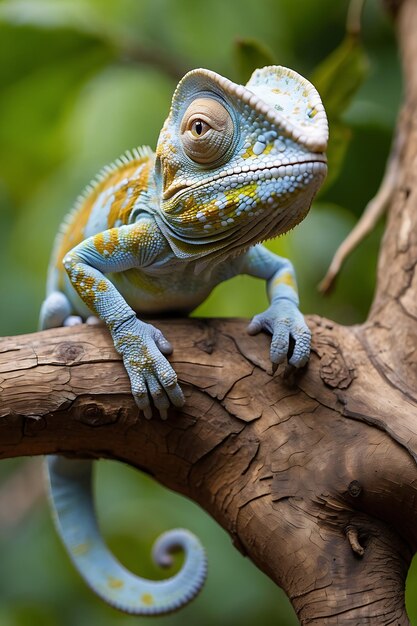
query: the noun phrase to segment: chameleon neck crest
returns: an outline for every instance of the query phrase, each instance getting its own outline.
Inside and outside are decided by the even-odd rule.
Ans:
[[[318,189],[322,183],[327,171],[325,152],[328,138],[328,124],[322,103],[316,89],[304,78],[292,70],[277,65],[255,71],[246,86],[238,85],[212,71],[201,69],[191,71],[180,82],[174,94],[170,113],[161,132],[156,153],[156,177],[161,199],[157,219],[159,226],[171,245],[176,255],[182,258],[210,257],[219,260],[242,251],[258,242],[284,233],[304,218]]]

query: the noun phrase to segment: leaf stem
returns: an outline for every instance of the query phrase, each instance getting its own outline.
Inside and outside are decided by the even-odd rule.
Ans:
[[[366,0],[350,0],[348,10],[346,22],[346,30],[347,34],[355,38],[359,38],[361,31],[361,27],[362,15],[365,3]]]

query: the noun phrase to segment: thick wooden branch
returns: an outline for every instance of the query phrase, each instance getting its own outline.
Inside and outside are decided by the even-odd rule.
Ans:
[[[379,260],[376,294],[369,318],[369,323],[364,329],[364,335],[372,353],[375,367],[396,387],[407,393],[414,404],[417,400],[417,361],[415,353],[417,342],[417,130],[416,108],[417,104],[417,40],[415,36],[417,25],[417,3],[413,0],[403,0],[398,9],[397,18],[398,39],[402,55],[405,89],[405,98],[397,129],[397,145],[401,146],[399,166],[395,192],[391,204]]]
[[[154,475],[159,481],[197,501],[229,532],[236,546],[288,592],[302,623],[332,624],[345,622],[385,624],[407,624],[403,598],[404,582],[410,560],[417,545],[417,512],[413,504],[416,498],[417,408],[376,369],[361,338],[361,329],[345,329],[320,318],[311,318],[315,350],[306,372],[282,371],[271,377],[267,336],[248,337],[243,320],[176,320],[155,322],[175,343],[173,362],[188,399],[185,408],[165,421],[141,419],[131,397],[127,377],[105,329],[86,327],[56,330],[2,340],[0,347],[0,384],[2,388],[0,453],[5,456],[60,452],[68,455],[117,458]]]

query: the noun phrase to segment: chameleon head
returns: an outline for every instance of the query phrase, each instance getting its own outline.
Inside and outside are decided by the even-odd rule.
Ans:
[[[280,66],[270,66],[255,71],[246,86],[238,85],[212,71],[201,69],[190,71],[180,82],[174,94],[170,113],[161,132],[156,153],[156,176],[162,199],[160,214],[164,230],[178,241],[203,246],[208,251],[228,241],[228,249],[245,247],[285,232],[304,218],[318,189],[323,181],[327,170],[325,154],[328,137],[328,126],[325,111],[316,89],[298,73]]]

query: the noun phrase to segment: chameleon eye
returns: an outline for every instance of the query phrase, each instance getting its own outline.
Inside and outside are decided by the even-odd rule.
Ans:
[[[233,122],[228,111],[218,100],[208,98],[198,98],[191,103],[184,114],[180,128],[181,138],[184,150],[187,156],[197,163],[205,165],[214,165],[225,156],[233,142],[234,134]]]
[[[192,135],[196,138],[203,136],[211,128],[207,123],[200,119],[197,119],[192,122],[190,129]]]

